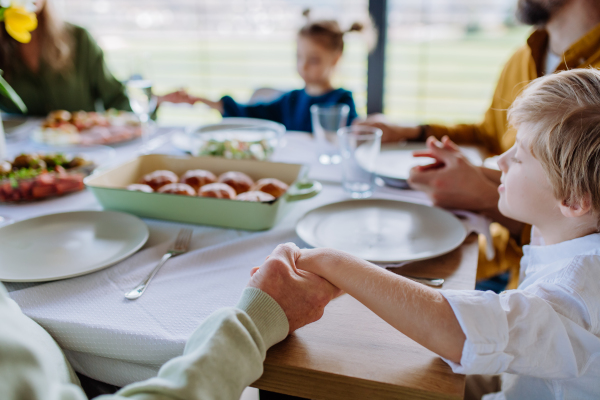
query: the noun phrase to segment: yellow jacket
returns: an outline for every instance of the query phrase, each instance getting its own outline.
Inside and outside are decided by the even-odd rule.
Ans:
[[[544,64],[549,35],[543,28],[533,32],[525,45],[516,51],[506,64],[499,79],[490,107],[486,113],[483,122],[479,124],[462,124],[453,126],[429,125],[428,132],[438,138],[447,135],[457,143],[481,145],[493,154],[500,154],[514,145],[516,133],[507,123],[507,110],[528,83],[544,74]],[[520,259],[523,255],[521,245],[529,242],[530,226],[524,230],[519,244],[515,239],[510,237],[508,230],[495,222],[491,228],[497,258],[489,262],[481,255],[485,254],[485,239],[480,236],[480,253],[477,279],[485,279],[506,271],[511,271],[510,288],[517,288]],[[563,55],[563,62],[557,66],[556,72],[577,68],[600,67],[600,23],[569,48]]]
[[[486,113],[483,122],[479,124],[462,124],[453,126],[429,125],[428,132],[439,138],[447,134],[456,143],[474,144],[481,145],[493,154],[499,154],[509,149],[514,144],[516,132],[508,127],[507,120],[507,110],[528,83],[544,74],[544,62],[548,40],[548,33],[541,29],[533,32],[525,45],[517,50],[505,65],[498,82],[490,107]],[[563,55],[563,61],[557,68],[555,72],[577,68],[593,67],[600,68],[600,23],[570,47]]]

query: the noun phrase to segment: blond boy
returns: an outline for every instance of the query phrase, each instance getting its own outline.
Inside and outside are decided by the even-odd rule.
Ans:
[[[330,249],[299,250],[288,245],[298,268],[318,274],[356,298],[400,331],[441,356],[456,373],[502,375],[502,391],[487,395],[484,399],[583,399],[600,397],[600,236],[598,232],[600,217],[600,72],[589,69],[568,71],[535,80],[514,103],[509,112],[510,121],[518,131],[516,144],[501,156],[502,184],[498,189],[500,193],[499,208],[504,215],[535,226],[533,244],[525,247],[521,267],[521,281],[518,289],[500,293],[472,291],[434,290],[418,284],[345,253]]]

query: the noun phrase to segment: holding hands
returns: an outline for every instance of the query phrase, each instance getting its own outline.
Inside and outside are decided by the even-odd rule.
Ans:
[[[296,245],[288,243],[277,247],[260,268],[254,268],[249,286],[259,288],[271,296],[282,308],[288,318],[291,332],[307,324],[318,320],[323,315],[324,307],[343,290],[366,306],[391,325],[414,340],[446,358],[459,362],[461,357],[465,337],[449,304],[438,291],[411,281],[345,252],[327,248],[308,249],[300,250]],[[423,314],[431,317],[423,319]],[[419,325],[413,322],[420,321]]]
[[[303,252],[293,243],[278,245],[261,267],[252,268],[251,277],[248,287],[259,288],[273,298],[281,307],[287,316],[290,328],[289,333],[293,332],[300,327],[319,320],[323,314],[325,306],[335,297],[342,292],[324,279],[310,272],[298,269],[295,265]]]

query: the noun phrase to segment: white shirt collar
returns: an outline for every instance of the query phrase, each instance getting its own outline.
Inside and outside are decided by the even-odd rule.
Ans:
[[[572,258],[578,255],[593,253],[600,254],[600,233],[595,233],[586,236],[566,241],[551,245],[543,245],[539,246],[533,245],[527,245],[523,247],[524,254],[528,259],[529,265],[540,264],[550,264],[563,259]]]

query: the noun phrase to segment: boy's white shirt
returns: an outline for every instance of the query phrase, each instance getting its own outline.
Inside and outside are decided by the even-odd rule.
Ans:
[[[440,291],[449,302],[465,334],[466,339],[460,364],[445,360],[457,374],[502,374],[502,392],[485,396],[484,400],[511,399],[583,399],[600,398],[600,233],[594,234],[546,247],[534,228],[532,235],[532,245],[524,246],[524,255],[521,261],[521,283],[517,289],[503,292],[499,295],[492,292],[444,290]]]

